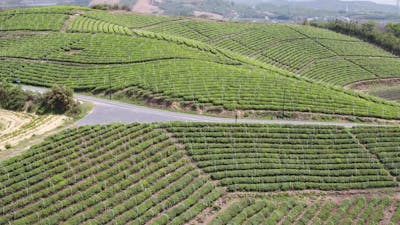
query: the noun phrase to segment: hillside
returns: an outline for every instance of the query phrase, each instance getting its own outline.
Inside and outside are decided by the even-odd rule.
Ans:
[[[51,136],[23,152],[0,152],[0,225],[13,224],[195,224],[340,225],[400,225],[400,104],[346,89],[356,82],[385,78],[392,79],[399,76],[400,58],[379,48],[357,39],[321,29],[297,25],[219,22],[178,17],[153,16],[93,10],[87,7],[58,7],[0,10],[0,79],[39,87],[24,87],[32,91],[44,91],[39,88],[62,84],[82,93],[75,98],[94,104],[90,126],[79,122],[73,127]],[[22,121],[23,114],[0,111],[0,147],[9,134],[19,141],[35,132],[38,124],[49,127],[56,123],[49,117],[30,117]],[[108,121],[101,118],[138,117],[138,123],[98,125]],[[205,117],[149,108],[145,106],[232,118]],[[141,106],[112,101],[112,99],[145,104]],[[256,117],[260,120],[237,120],[243,117]],[[166,121],[150,123],[145,121]]]
[[[398,148],[400,127],[367,127],[348,129],[338,127],[273,125],[245,125],[194,123],[169,123],[165,124],[146,124],[87,126],[71,129],[50,138],[20,156],[1,162],[0,179],[0,224],[32,224],[45,222],[49,224],[126,224],[266,224],[308,224],[349,224],[356,219],[361,224],[398,224],[400,220],[400,199],[398,194],[399,158],[395,152]],[[273,192],[287,190],[292,192]]]
[[[132,101],[140,100],[152,105],[167,107],[173,109],[232,116],[239,111],[241,116],[311,118],[330,118],[351,119],[355,117],[366,118],[399,119],[399,108],[397,104],[310,80],[309,78],[341,84],[364,79],[376,78],[378,73],[380,77],[392,76],[400,62],[398,58],[382,50],[355,39],[324,30],[302,26],[224,23],[191,20],[184,18],[151,16],[111,13],[71,7],[54,7],[5,11],[0,13],[1,77],[26,84],[49,86],[59,83],[65,84],[77,90],[97,94],[110,94],[117,98]],[[392,67],[381,71],[378,66],[387,66],[380,63],[384,58]],[[371,63],[363,65],[367,58]]]

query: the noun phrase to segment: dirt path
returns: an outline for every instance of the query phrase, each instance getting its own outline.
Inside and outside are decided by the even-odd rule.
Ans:
[[[81,14],[73,14],[75,15],[70,15],[69,17],[64,23],[61,29],[61,32],[65,33],[67,30],[69,25],[76,17],[80,15]]]

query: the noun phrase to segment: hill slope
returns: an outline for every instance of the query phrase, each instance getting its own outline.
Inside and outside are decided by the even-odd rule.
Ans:
[[[394,176],[398,176],[398,157],[376,158],[373,146],[385,146],[386,151],[395,151],[399,143],[400,128],[377,128],[371,127],[349,130],[337,127],[257,125],[197,124],[176,123],[172,124],[145,124],[88,126],[72,129],[52,137],[20,156],[1,162],[0,179],[0,224],[31,224],[45,221],[49,224],[94,224],[123,223],[146,224],[183,224],[188,222],[197,223],[225,224],[231,220],[238,224],[247,218],[254,224],[259,224],[266,219],[273,224],[286,219],[285,224],[294,224],[296,220],[313,221],[330,221],[334,224],[344,216],[348,222],[355,218],[361,221],[393,221],[393,225],[399,222],[399,196],[397,190],[398,183]],[[275,190],[316,190],[299,199],[295,192],[285,197],[262,195]],[[341,197],[328,191],[354,189]],[[369,134],[376,129],[380,131],[379,139],[369,139]],[[384,187],[389,189],[369,190]],[[367,141],[366,149],[361,145]]]
[[[307,27],[283,25],[239,24],[193,21],[181,18],[115,14],[88,10],[84,8],[54,7],[0,12],[4,22],[0,23],[1,68],[0,73],[3,77],[29,84],[49,86],[55,83],[63,83],[81,91],[91,91],[95,93],[112,93],[119,98],[139,99],[158,105],[165,105],[172,108],[233,115],[236,109],[248,114],[297,117],[316,113],[334,116],[338,115],[392,119],[399,119],[398,106],[381,100],[342,89],[304,79],[289,72],[275,68],[265,63],[278,62],[280,66],[286,63],[288,69],[308,67],[317,60],[332,60],[339,60],[332,50],[328,51],[323,45],[331,46],[338,52],[352,52],[357,55],[376,55],[378,59],[389,58],[396,63],[397,58],[381,50],[354,39],[330,32]],[[263,38],[246,40],[247,45],[234,49],[235,44],[225,46],[218,44],[226,41],[237,43],[232,32],[247,39],[246,34],[256,34]],[[59,22],[49,24],[37,22],[45,20],[49,15]],[[347,48],[359,49],[360,45],[369,51],[355,52]],[[259,61],[250,60],[242,55],[254,55]],[[161,27],[168,30],[170,34],[183,36],[185,38],[168,35]],[[160,32],[156,33],[144,31],[144,29]],[[13,26],[13,21],[18,21],[18,26]],[[341,60],[351,64],[349,60],[342,58]],[[275,44],[276,49],[267,47]],[[326,74],[317,72],[318,77]],[[245,32],[253,28],[255,32]],[[352,69],[362,68],[352,65]],[[256,50],[259,46],[262,51]]]

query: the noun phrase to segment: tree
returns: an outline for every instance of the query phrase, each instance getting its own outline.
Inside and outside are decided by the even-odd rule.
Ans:
[[[400,37],[400,23],[395,24],[393,23],[388,23],[385,28],[386,28],[387,31],[394,34],[395,36]]]
[[[361,25],[361,30],[365,33],[369,33],[375,31],[376,27],[376,22],[372,21],[368,21],[370,22],[364,23]]]
[[[77,105],[73,97],[73,90],[67,87],[58,85],[54,85],[51,90],[45,93],[44,92],[42,107],[42,111],[45,112],[51,112],[59,114],[63,114],[69,111],[76,110],[74,109],[78,106]]]
[[[7,110],[21,111],[24,109],[25,103],[28,97],[28,94],[22,90],[21,86],[15,86],[9,83],[5,80],[3,80],[0,85],[0,108],[9,109]]]

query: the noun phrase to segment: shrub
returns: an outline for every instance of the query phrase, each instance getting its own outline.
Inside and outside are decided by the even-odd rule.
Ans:
[[[44,112],[48,113],[48,112],[60,114],[69,113],[78,113],[79,111],[78,103],[74,100],[73,95],[73,90],[67,87],[58,85],[54,85],[51,90],[43,94],[43,100],[41,108],[41,112],[43,113]]]

